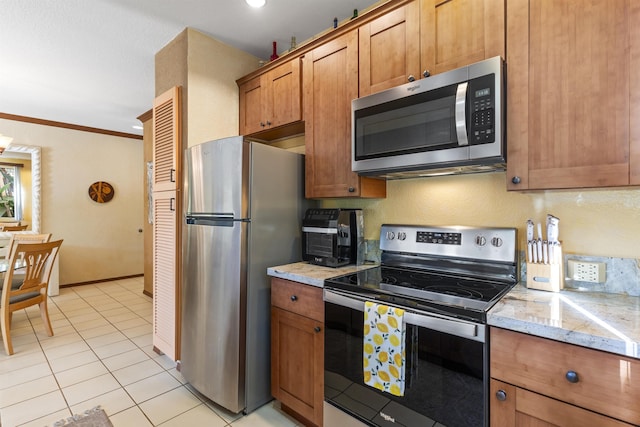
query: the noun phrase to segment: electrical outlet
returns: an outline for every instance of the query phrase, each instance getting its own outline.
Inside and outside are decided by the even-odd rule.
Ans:
[[[591,262],[568,259],[568,277],[574,280],[595,283],[604,283],[606,280],[606,264],[601,262]]]

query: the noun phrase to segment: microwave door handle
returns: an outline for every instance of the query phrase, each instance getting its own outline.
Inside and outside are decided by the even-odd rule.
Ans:
[[[459,146],[467,146],[468,142],[466,122],[466,99],[468,84],[468,82],[458,84],[455,103],[455,121],[457,138]]]

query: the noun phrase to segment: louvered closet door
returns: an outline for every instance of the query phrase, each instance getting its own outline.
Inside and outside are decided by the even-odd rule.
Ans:
[[[153,192],[154,218],[153,255],[154,280],[153,285],[153,343],[154,347],[174,360],[179,359],[179,334],[180,328],[179,321],[180,309],[179,269],[180,261],[177,246],[179,240],[178,223],[179,199],[176,191]]]
[[[155,349],[175,360],[179,360],[181,289],[181,222],[181,190],[182,182],[180,165],[182,161],[180,87],[175,87],[156,98],[153,109],[153,158],[154,162],[153,185],[153,298],[153,344]]]
[[[153,191],[163,191],[179,189],[181,170],[181,149],[179,142],[181,138],[181,116],[180,87],[175,87],[162,94],[155,99],[153,109],[153,138],[154,142],[153,163]]]

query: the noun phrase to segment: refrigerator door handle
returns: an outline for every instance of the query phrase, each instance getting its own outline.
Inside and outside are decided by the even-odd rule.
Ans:
[[[225,226],[232,227],[234,222],[234,218],[233,214],[187,214],[185,220],[186,224],[191,225]]]

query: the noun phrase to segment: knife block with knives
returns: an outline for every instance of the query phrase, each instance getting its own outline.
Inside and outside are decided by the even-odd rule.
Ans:
[[[564,288],[564,279],[563,258],[561,246],[559,244],[555,249],[555,256],[558,257],[554,261],[559,260],[559,262],[547,263],[531,263],[527,262],[527,269],[526,273],[527,279],[527,288],[554,292],[558,292]]]
[[[526,265],[527,269],[527,288],[554,292],[558,292],[564,288],[564,261],[561,242],[558,239],[559,219],[551,215],[547,215],[547,239],[543,240],[541,223],[537,224],[537,239],[533,238],[534,224],[532,220],[527,220],[527,261]]]

